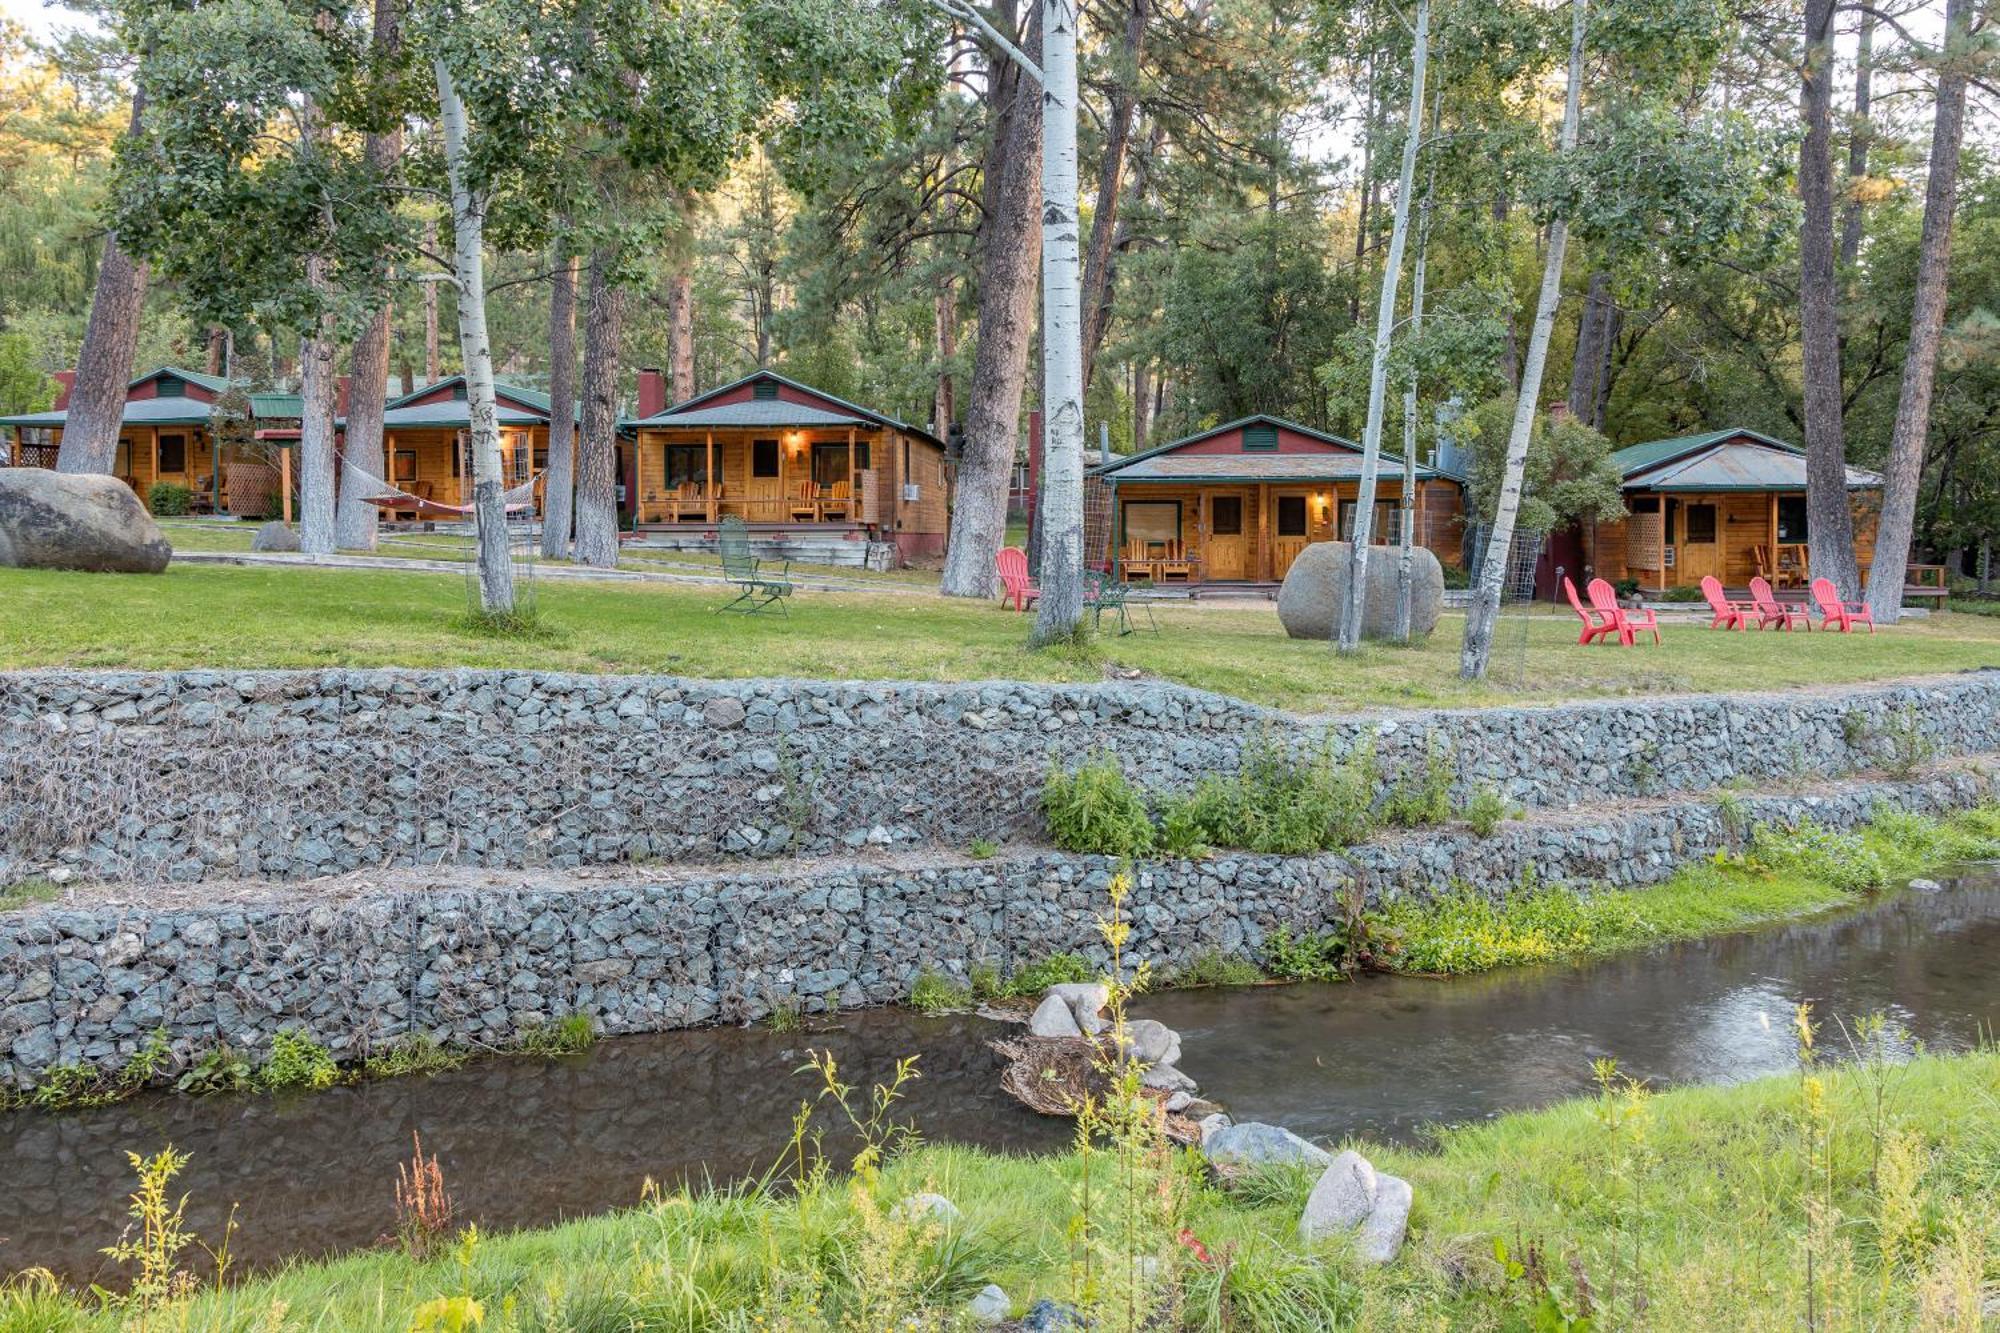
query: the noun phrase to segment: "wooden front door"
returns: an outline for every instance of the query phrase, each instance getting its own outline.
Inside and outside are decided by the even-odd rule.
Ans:
[[[1685,501],[1678,506],[1680,527],[1674,584],[1681,586],[1697,585],[1704,576],[1723,577],[1722,549],[1720,544],[1721,514],[1718,504],[1705,500]]]
[[[1311,540],[1310,523],[1311,502],[1306,492],[1276,492],[1273,497],[1272,529],[1273,535],[1272,558],[1272,579],[1282,581],[1291,564],[1305,549]]]
[[[1245,580],[1249,578],[1254,538],[1250,503],[1245,491],[1215,491],[1207,497],[1208,529],[1204,536],[1204,559],[1203,578],[1210,580]]]

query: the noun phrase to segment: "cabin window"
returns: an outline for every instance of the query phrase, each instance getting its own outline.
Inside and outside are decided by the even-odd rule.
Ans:
[[[779,396],[779,387],[776,382],[768,380],[760,380],[754,384],[752,392],[754,401],[776,401]]]
[[[454,435],[452,442],[447,451],[450,456],[450,474],[454,479],[462,477],[462,455],[467,446],[467,438],[464,431]]]
[[[1370,537],[1371,543],[1383,543],[1394,539],[1395,508],[1387,501],[1378,501],[1375,505]],[[1338,539],[1345,541],[1352,540],[1358,500],[1342,500],[1339,505],[1338,528]]]
[[[1276,452],[1279,443],[1277,427],[1267,424],[1245,426],[1242,431],[1242,451],[1247,452]]]
[[[160,435],[158,442],[158,470],[161,475],[186,473],[187,467],[187,448],[185,435]]]
[[[393,453],[393,481],[399,484],[415,482],[419,475],[417,450],[399,449]]]
[[[666,488],[674,490],[687,483],[705,483],[707,479],[707,445],[669,445],[664,446],[663,466]]]
[[[451,395],[454,401],[467,401],[467,387],[462,379],[453,385]]]
[[[1800,495],[1782,495],[1777,498],[1777,526],[1776,541],[1784,543],[1808,543],[1808,513],[1806,496]]]
[[[186,385],[184,381],[175,376],[163,375],[156,380],[156,396],[160,398],[185,398]]]
[[[1276,528],[1278,537],[1305,537],[1308,532],[1306,496],[1298,495],[1282,495],[1276,499]]]
[[[1127,501],[1122,508],[1124,539],[1127,547],[1180,541],[1181,506],[1177,501]]]
[[[752,476],[756,478],[776,478],[780,476],[780,441],[773,439],[760,439],[752,441]]]
[[[1689,503],[1684,510],[1684,527],[1682,539],[1685,543],[1700,545],[1714,544],[1717,539],[1717,505],[1705,503]]]
[[[825,442],[812,445],[812,478],[817,485],[828,486],[848,480],[848,445],[844,442]],[[852,447],[856,471],[870,468],[869,444],[858,440]]]
[[[1231,495],[1225,496],[1217,495],[1210,499],[1211,534],[1218,536],[1240,536],[1243,532],[1243,500],[1241,496]]]

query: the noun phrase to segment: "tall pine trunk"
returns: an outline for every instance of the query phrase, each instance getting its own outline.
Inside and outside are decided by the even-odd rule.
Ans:
[[[1084,444],[1077,136],[1078,97],[1076,0],[1042,0],[1042,238],[1044,455],[1038,509],[1040,598],[1030,645],[1038,647],[1074,638],[1083,620],[1083,452]]]
[[[379,509],[365,501],[365,494],[382,489],[378,484],[385,475],[383,416],[386,404],[393,308],[387,297],[357,338],[351,352],[349,397],[344,451],[345,465],[338,480],[336,543],[340,548],[374,550],[377,540]],[[400,50],[400,19],[396,0],[375,0],[372,40],[376,56],[391,63]],[[400,128],[366,136],[363,153],[374,175],[385,180],[394,171],[403,146]]]
[[[1366,602],[1367,571],[1386,407],[1388,362],[1396,322],[1397,294],[1408,234],[1416,163],[1421,144],[1430,14],[1429,0],[1417,0],[1414,18],[1410,92],[1388,254],[1382,272],[1370,372],[1369,395],[1351,549],[1345,611],[1338,624],[1337,647],[1344,655],[1358,651]]]
[[[1099,177],[1090,238],[1082,273],[1082,378],[1086,392],[1094,373],[1095,360],[1110,324],[1113,302],[1112,280],[1114,244],[1134,119],[1146,27],[1151,0],[1127,0],[1118,80],[1111,95],[1100,154]]]
[[[440,300],[439,284],[426,282],[423,289],[423,311],[425,366],[425,383],[434,383],[441,378]],[[437,253],[439,241],[437,220],[431,217],[424,224],[424,249],[433,254]]]
[[[580,480],[576,508],[575,562],[596,568],[614,568],[618,559],[616,435],[619,402],[618,377],[624,294],[612,275],[616,256],[602,247],[590,255],[582,390],[583,412],[579,451]]]
[[[115,231],[106,230],[92,306],[77,362],[56,469],[66,473],[111,473],[115,465],[128,383],[131,379],[148,276],[147,264],[122,248]],[[133,97],[128,135],[138,135],[145,102],[143,91]]]
[[[1551,223],[1538,303],[1525,355],[1496,508],[1467,617],[1461,652],[1460,677],[1467,680],[1483,679],[1487,672],[1523,487],[1526,458],[1539,403],[1547,355],[1559,302],[1568,233],[1567,218],[1559,212]],[[1564,116],[1558,149],[1566,157],[1574,153],[1577,142],[1586,19],[1586,0],[1572,0],[1572,32]]]
[[[1867,176],[1873,136],[1871,116],[1874,30],[1877,20],[1873,13],[1862,13],[1858,23],[1853,110],[1847,162],[1847,197],[1843,205],[1839,246],[1840,263],[1849,267],[1856,262],[1863,233],[1863,212],[1860,197],[1860,182]]]
[[[454,226],[453,264],[460,349],[464,370],[470,427],[477,564],[482,609],[489,615],[511,615],[515,607],[514,575],[508,545],[491,348],[487,325],[483,261],[484,199],[476,193],[468,176],[466,112],[446,65],[440,60],[434,62]]]
[[[299,549],[306,554],[323,555],[335,552],[335,477],[337,465],[335,426],[337,399],[336,351],[332,315],[319,317],[315,333],[301,340],[301,417],[296,476],[299,496]],[[321,285],[325,260],[316,255],[307,262],[308,279],[316,289]]]
[[[1971,0],[1947,0],[1942,58],[1937,76],[1935,114],[1911,326],[1893,429],[1883,501],[1867,585],[1867,600],[1876,621],[1888,623],[1899,619],[1927,439],[1938,352],[1947,309],[1949,268],[1967,89],[1965,66]]]
[[[1403,471],[1400,507],[1397,598],[1395,641],[1406,644],[1413,638],[1414,532],[1417,487],[1416,466],[1419,396],[1417,371],[1413,365],[1403,398]],[[1436,178],[1436,155],[1428,163],[1425,193],[1421,201],[1416,254],[1413,269],[1408,335],[1413,344],[1421,341],[1424,313],[1428,251]],[[1434,93],[1429,133],[1435,138],[1441,123],[1442,85]]]
[[[996,558],[1005,536],[1009,489],[1017,452],[1035,293],[1037,193],[1035,184],[1042,150],[1041,88],[998,50],[991,55],[991,94],[997,112],[985,162],[977,310],[978,339],[967,397],[964,446],[956,478],[948,544],[940,589],[947,596],[987,598],[997,589]],[[1042,21],[1038,12],[1030,26],[1029,49],[1037,44]]]
[[[1831,579],[1846,600],[1857,596],[1859,589],[1844,444],[1842,375],[1833,224],[1833,197],[1830,147],[1835,0],[1806,0],[1804,12],[1805,52],[1801,90],[1802,139],[1797,183],[1802,205],[1800,244],[1800,289],[1804,432],[1807,457],[1808,540],[1812,575]]]
[[[576,381],[575,346],[576,258],[560,252],[554,256],[550,304],[549,343],[550,375],[550,441],[542,520],[542,555],[551,560],[568,556],[575,502],[576,454]]]
[[[957,351],[957,292],[955,279],[947,275],[940,282],[934,298],[934,350],[939,368],[934,391],[933,414],[933,432],[940,441],[948,441],[950,429],[956,417],[956,385],[952,367]]]

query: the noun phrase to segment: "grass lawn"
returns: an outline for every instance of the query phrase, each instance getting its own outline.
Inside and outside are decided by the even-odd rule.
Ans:
[[[1543,613],[1502,625],[1491,682],[1469,686],[1456,680],[1461,621],[1449,615],[1419,648],[1369,647],[1355,659],[1338,659],[1326,645],[1284,638],[1271,607],[1162,606],[1159,633],[1099,638],[1087,647],[1033,654],[1024,649],[1028,620],[998,607],[900,591],[799,594],[788,618],[717,616],[721,588],[543,580],[535,590],[549,635],[533,639],[488,638],[454,625],[468,606],[468,583],[451,575],[177,564],[159,579],[0,569],[0,667],[167,668],[366,666],[502,666],[617,673],[664,672],[708,677],[801,676],[836,678],[1098,680],[1111,665],[1302,712],[1376,705],[1482,704],[1579,696],[1841,683],[2000,665],[2000,619],[1944,613],[1871,636],[1740,634],[1670,623],[1661,648],[1577,647],[1570,617]]]
[[[1445,1132],[1430,1150],[1362,1147],[1373,1163],[1414,1185],[1410,1243],[1390,1267],[1362,1268],[1337,1239],[1306,1248],[1294,1230],[1311,1174],[1270,1174],[1232,1192],[1209,1184],[1179,1156],[1142,1161],[1128,1174],[1115,1154],[1098,1153],[1088,1190],[1080,1157],[1007,1158],[956,1147],[921,1147],[877,1174],[810,1180],[798,1193],[672,1195],[624,1212],[551,1228],[440,1244],[443,1255],[418,1263],[391,1249],[295,1268],[158,1310],[149,1323],[75,1303],[31,1276],[0,1292],[0,1330],[382,1330],[469,1328],[472,1303],[485,1330],[949,1329],[971,1294],[997,1281],[1020,1312],[1035,1298],[1076,1299],[1084,1254],[1072,1221],[1089,1218],[1101,1329],[1136,1327],[1115,1289],[1141,1258],[1177,1280],[1182,1303],[1154,1327],[1173,1330],[1500,1329],[1979,1329],[1983,1281],[2000,1249],[2000,1054],[1989,1051],[1652,1094],[1614,1084],[1606,1096]],[[965,1215],[951,1228],[893,1220],[893,1203],[918,1189],[945,1194]]]

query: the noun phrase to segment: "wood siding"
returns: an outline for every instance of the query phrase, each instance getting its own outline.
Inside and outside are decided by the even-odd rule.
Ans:
[[[929,442],[893,430],[855,428],[854,509],[833,523],[875,526],[884,533],[943,534],[947,531],[949,498],[942,450]],[[814,446],[847,446],[849,435],[845,427],[803,431],[757,428],[712,432],[716,477],[722,487],[718,514],[736,513],[750,522],[790,524],[801,486],[811,481]],[[638,522],[673,523],[674,494],[666,485],[665,450],[670,444],[706,450],[711,432],[647,427],[637,431]],[[779,475],[775,478],[751,476],[754,440],[779,440]],[[918,499],[905,502],[901,490],[906,481],[919,486]]]
[[[1135,482],[1115,485],[1111,529],[1114,557],[1126,553],[1125,504],[1163,502],[1179,504],[1179,541],[1204,564],[1202,578],[1208,581],[1278,581],[1308,544],[1335,539],[1341,504],[1357,498],[1357,482],[1308,484],[1247,482],[1240,484]],[[1447,566],[1458,567],[1463,514],[1459,488],[1449,480],[1429,479],[1418,482],[1415,538]],[[1219,497],[1239,497],[1242,502],[1242,532],[1238,538],[1213,533],[1214,501]],[[1304,500],[1305,528],[1302,534],[1279,532],[1279,501],[1289,498]],[[1397,506],[1401,497],[1401,478],[1384,476],[1378,484],[1377,505]],[[1376,527],[1377,545],[1385,544],[1386,524]]]
[[[1757,572],[1754,546],[1775,546],[1777,492],[1730,492],[1709,494],[1683,493],[1642,497],[1662,501],[1660,508],[1590,525],[1585,528],[1585,554],[1593,575],[1613,582],[1634,577],[1647,589],[1694,586],[1705,573],[1712,573],[1729,587],[1744,587]],[[1712,564],[1702,555],[1690,560],[1683,546],[1688,505],[1715,505],[1717,558]],[[1864,570],[1873,559],[1880,496],[1873,492],[1857,492],[1852,495],[1857,559]],[[1662,542],[1675,546],[1674,568],[1663,570],[1659,550]],[[1666,500],[1676,501],[1673,530],[1666,530]]]

